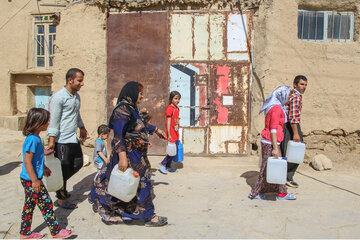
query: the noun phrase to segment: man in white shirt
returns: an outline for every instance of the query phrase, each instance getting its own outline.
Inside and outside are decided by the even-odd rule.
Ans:
[[[49,142],[48,150],[49,149],[55,150],[55,157],[61,160],[64,184],[62,188],[56,192],[56,197],[59,199],[53,204],[68,209],[73,209],[77,207],[76,205],[69,202],[68,200],[70,196],[66,189],[66,183],[69,178],[79,171],[83,164],[83,156],[79,140],[77,138],[77,128],[80,128],[80,138],[84,140],[87,136],[87,133],[80,115],[80,95],[77,93],[84,84],[84,73],[82,70],[75,68],[71,68],[66,75],[66,85],[52,96],[50,102],[50,124],[48,128]]]

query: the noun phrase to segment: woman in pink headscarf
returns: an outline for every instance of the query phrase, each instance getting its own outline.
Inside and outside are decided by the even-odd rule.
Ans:
[[[267,161],[270,156],[274,156],[276,158],[281,157],[280,144],[284,138],[283,131],[283,125],[286,120],[286,108],[285,106],[290,93],[290,86],[280,86],[272,92],[263,105],[259,113],[264,112],[265,116],[265,127],[262,132],[261,147],[262,160],[259,178],[248,197],[251,199],[266,199],[264,193],[271,192],[277,192],[278,194],[277,199],[282,200],[295,200],[296,198],[294,195],[287,193],[287,188],[285,184],[269,184],[266,180],[266,173]]]

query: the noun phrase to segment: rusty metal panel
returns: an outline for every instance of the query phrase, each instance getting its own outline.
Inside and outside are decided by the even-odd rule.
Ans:
[[[241,142],[244,136],[242,136],[243,128],[242,126],[210,126],[209,143],[209,153],[212,154],[230,154],[235,153],[242,154],[243,150],[239,147],[241,147]],[[231,144],[237,144],[238,148],[235,147]],[[230,146],[230,153],[229,150],[229,144]]]
[[[223,65],[212,65],[211,69],[209,87],[210,91],[209,96],[210,102],[216,105],[214,109],[210,110],[210,125],[238,125],[245,126],[248,124],[247,119],[248,97],[248,92],[249,68],[248,64],[225,64]]]
[[[200,14],[194,16],[194,31],[193,29],[194,35],[194,60],[208,60],[209,52],[208,53],[209,37],[209,31],[208,27],[209,19],[209,15],[207,14],[200,15]]]
[[[209,26],[210,35],[209,46],[209,55],[210,60],[225,60],[226,56],[225,55],[225,51],[223,42],[224,36],[224,30],[226,25],[225,22],[225,15],[223,14],[212,14],[210,15]]]
[[[184,153],[206,153],[207,143],[207,128],[183,128],[182,140],[184,149]]]
[[[164,12],[157,12],[155,13],[140,13],[110,14],[107,23],[107,71],[107,92],[108,116],[109,116],[117,99],[119,93],[124,84],[129,81],[140,81],[144,86],[144,101],[139,105],[140,109],[148,110],[152,116],[151,123],[163,129],[165,126],[164,113],[168,97],[168,68],[169,64],[168,49],[169,44],[168,39],[169,28],[168,27],[168,13]],[[151,139],[153,147],[149,149],[149,153],[156,154],[163,154],[165,149],[165,141],[161,142],[156,136]]]
[[[193,59],[193,16],[189,14],[170,14],[170,22],[171,30],[170,34],[171,52],[171,60],[184,60],[184,59],[188,60]]]

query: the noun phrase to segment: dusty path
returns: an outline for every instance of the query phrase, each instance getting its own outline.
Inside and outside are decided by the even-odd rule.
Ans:
[[[79,204],[79,208],[73,211],[56,208],[56,213],[62,226],[74,229],[79,239],[88,238],[94,239],[115,238],[360,238],[360,176],[359,169],[354,169],[335,163],[335,170],[323,172],[317,172],[303,164],[296,175],[296,179],[301,186],[297,189],[290,189],[289,192],[296,194],[299,200],[294,201],[283,201],[275,200],[275,196],[269,196],[269,201],[249,200],[247,196],[258,175],[257,157],[246,157],[238,158],[230,157],[222,158],[216,157],[206,158],[186,157],[183,166],[174,174],[163,175],[157,171],[155,166],[163,157],[153,155],[150,159],[154,168],[153,175],[156,213],[169,217],[169,225],[161,228],[147,228],[141,225],[117,225],[107,226],[102,223],[99,216],[93,212],[86,198],[96,169],[91,165],[82,169],[69,182],[73,200]],[[0,238],[18,238],[21,210],[24,198],[23,189],[19,182],[22,158],[21,153],[21,147],[24,139],[19,132],[0,129],[0,199],[1,203],[0,228]],[[39,211],[35,210],[33,228],[50,236]],[[90,153],[92,149],[85,149],[85,152]]]

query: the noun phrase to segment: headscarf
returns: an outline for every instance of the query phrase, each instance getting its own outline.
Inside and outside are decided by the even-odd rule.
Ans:
[[[138,108],[136,104],[139,94],[139,83],[134,81],[130,81],[125,84],[121,90],[115,107],[111,114],[109,121],[108,127],[112,129],[113,129],[113,118],[115,110],[120,106],[120,103],[125,103],[123,104],[129,105],[135,109],[135,111],[139,112]]]
[[[139,91],[139,83],[134,81],[132,81],[126,83],[121,90],[119,96],[118,95],[117,106],[122,100],[126,100],[130,105],[136,106],[136,103],[138,99]]]
[[[261,108],[259,112],[259,114],[264,111],[264,114],[267,115],[267,114],[273,106],[278,105],[283,109],[285,116],[285,122],[287,119],[287,113],[285,104],[287,100],[291,89],[289,86],[283,85],[274,90],[268,97],[265,102]]]

